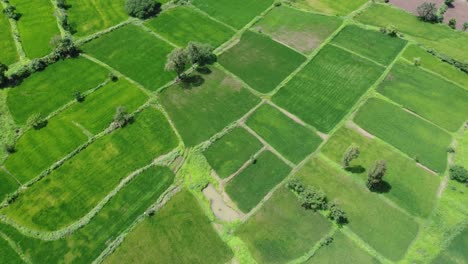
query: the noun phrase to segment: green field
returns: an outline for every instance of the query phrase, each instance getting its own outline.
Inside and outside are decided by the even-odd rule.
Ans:
[[[306,54],[310,53],[320,46],[334,31],[338,29],[342,22],[339,18],[321,15],[305,12],[295,9],[281,6],[273,9],[264,17],[253,26],[256,31],[260,30],[264,33],[269,35],[274,39],[298,50]]]
[[[14,250],[6,240],[2,238],[2,233],[0,233],[0,262],[9,264],[24,263],[24,262],[20,257]]]
[[[273,4],[273,0],[255,0],[257,1],[243,0],[234,1],[228,0],[193,0],[193,5],[207,13],[213,17],[237,29],[241,29],[243,27]]]
[[[297,164],[310,154],[316,150],[322,140],[315,132],[301,125],[283,114],[272,106],[268,105],[263,105],[248,119],[247,124],[252,129],[272,146],[289,160]]]
[[[243,128],[236,128],[228,134],[224,136],[211,145],[209,149],[204,152],[204,155],[213,169],[214,169],[220,178],[226,178],[233,174],[257,152],[262,148],[261,142]]]
[[[210,74],[204,75],[196,75],[204,81],[200,86],[187,88],[180,84],[175,84],[162,92],[160,96],[163,105],[171,118],[186,144],[190,146],[194,146],[203,141],[207,140],[216,133],[221,131],[225,126],[240,118],[261,101],[254,96],[237,80],[218,69],[213,67]]]
[[[50,66],[43,71],[34,74],[22,82],[21,85],[10,90],[8,94],[7,103],[10,111],[13,117],[18,124],[24,124],[30,116],[36,113],[40,113],[45,117],[52,112],[64,105],[76,99],[74,95],[75,91],[84,92],[96,87],[103,82],[104,82],[107,76],[107,70],[88,60],[83,58],[77,59],[70,59],[58,62]]]
[[[34,262],[45,263],[58,263],[62,262],[73,263],[90,263],[98,257],[101,253],[116,237],[127,229],[129,225],[133,223],[137,217],[143,214],[173,182],[174,174],[168,169],[164,167],[151,167],[139,175],[114,196],[85,227],[79,229],[72,234],[62,239],[49,241],[40,240],[24,236],[11,227],[4,225],[0,225],[0,230],[19,243],[22,248],[25,252]]]
[[[227,41],[235,32],[224,25],[213,20],[192,8],[188,7],[180,7],[167,10],[157,17],[146,22],[149,27],[157,33],[175,44],[181,46],[186,46],[191,41],[195,41],[209,44],[216,47]]]
[[[293,2],[293,6],[294,5],[301,8],[310,9],[310,10],[331,15],[338,15],[343,16],[348,14],[357,9],[363,5],[368,1],[364,0],[355,0],[351,1],[347,0],[298,0]]]
[[[0,63],[8,65],[13,63],[18,60],[18,55],[16,49],[15,43],[14,43],[10,25],[8,19],[3,14],[3,9],[0,5],[0,51],[1,49],[0,58]]]
[[[319,240],[326,235],[331,227],[331,223],[320,214],[305,210],[301,207],[297,197],[291,192],[282,186],[274,194],[264,205],[261,209],[237,230],[236,234],[244,240],[254,257],[258,263],[286,263],[295,259],[305,254],[314,247]]]
[[[18,22],[18,28],[23,48],[28,58],[35,58],[45,56],[52,50],[50,43],[51,39],[55,36],[60,35],[60,32],[57,26],[57,21],[54,15],[55,10],[50,0],[36,0],[32,1],[26,0],[10,0],[11,4],[13,4],[21,15],[21,17]]]
[[[216,232],[208,219],[204,214],[196,199],[187,190],[182,190],[166,205],[154,216],[147,218],[132,231],[127,237],[124,242],[112,256],[104,263],[197,263],[227,263],[233,256],[231,250],[225,245]]]
[[[265,151],[258,156],[252,163],[226,185],[226,191],[234,202],[235,202],[240,210],[246,213],[252,209],[263,199],[266,194],[286,177],[290,171],[290,167],[288,166],[270,151]]]
[[[71,25],[76,32],[75,35],[79,37],[95,33],[122,22],[128,18],[124,8],[125,0],[68,0],[67,2],[71,7],[67,11]]]
[[[385,69],[356,55],[350,53],[334,46],[327,46],[321,50],[319,54],[307,65],[273,97],[273,101],[283,108],[294,114],[306,122],[314,126],[319,130],[323,132],[328,132],[347,114],[350,109],[380,76]]]
[[[263,93],[267,93],[273,90],[284,79],[305,61],[305,57],[289,48],[274,41],[265,35],[255,33],[251,31],[246,31],[242,36],[240,42],[223,53],[219,58],[219,62],[227,69],[238,76],[253,88],[258,91]]]
[[[137,26],[129,25],[118,29],[95,40],[84,45],[83,49],[85,52],[110,65],[114,68],[142,85],[149,90],[154,91],[175,78],[175,74],[164,71],[164,66],[167,55],[172,51],[173,47],[162,40],[145,31]]]
[[[14,192],[19,186],[18,182],[11,176],[1,169],[0,170],[0,201],[3,201],[7,194]]]
[[[42,180],[31,187],[3,212],[19,223],[35,229],[46,230],[56,230],[68,225],[82,217],[101,201],[121,180],[135,170],[151,163],[153,159],[168,152],[177,146],[177,140],[164,116],[155,110],[147,109],[135,117],[135,122],[113,133],[98,140]]]
[[[468,228],[465,227],[450,243],[446,249],[431,263],[436,264],[449,264],[453,263],[456,264],[461,263],[465,263],[468,259],[468,253],[466,249],[468,246]]]
[[[339,33],[332,41],[332,43],[357,53],[365,57],[375,61],[380,64],[387,65],[391,63],[407,43],[405,40],[395,37],[391,37],[380,32],[371,30],[367,30],[358,26],[352,25],[344,28]]]
[[[468,110],[468,91],[430,73],[403,61],[399,61],[392,69],[385,81],[381,83],[377,90],[381,93],[397,103],[410,110],[444,128],[452,132],[457,131],[463,124],[468,117],[467,108]]]
[[[445,170],[447,163],[447,149],[451,142],[451,138],[450,134],[402,109],[397,106],[379,99],[370,99],[359,111],[354,120],[361,127],[372,134],[380,138],[404,152],[410,157],[416,159],[424,165],[437,172],[441,173]]]

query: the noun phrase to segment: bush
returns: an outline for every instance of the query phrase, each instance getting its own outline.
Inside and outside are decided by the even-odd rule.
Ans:
[[[128,14],[128,15],[142,19],[146,19],[155,15],[160,11],[161,4],[159,3],[154,0],[127,0],[125,5],[125,9]]]
[[[455,0],[446,0],[444,1],[445,5],[450,6],[452,6],[454,1]]]
[[[329,206],[329,209],[328,218],[334,221],[339,225],[342,225],[347,223],[348,221],[346,213],[342,210],[336,202],[332,202]]]
[[[451,179],[457,181],[461,183],[468,183],[468,170],[466,170],[463,166],[457,165],[453,165],[449,170],[449,174]]]
[[[289,189],[294,192],[298,194],[300,194],[304,192],[305,188],[301,180],[297,178],[293,178],[289,180],[286,185],[288,189]]]
[[[0,87],[1,87],[5,86],[8,82],[8,78],[6,77],[6,73],[8,70],[9,69],[8,66],[2,63],[0,63]]]
[[[76,57],[79,55],[80,51],[78,48],[71,39],[67,37],[62,39],[60,36],[55,36],[51,41],[51,43],[55,48],[53,52],[54,55],[59,58]]]
[[[424,2],[424,3],[417,7],[417,9],[418,17],[422,20],[428,22],[436,22],[438,21],[437,10],[436,5],[433,3]]]
[[[29,117],[27,121],[27,125],[35,129],[40,129],[46,126],[47,125],[47,121],[42,119],[44,118],[42,116],[40,113],[35,113]]]
[[[413,64],[416,66],[420,66],[421,64],[421,58],[417,57],[413,58]]]
[[[300,195],[299,200],[301,203],[302,207],[315,211],[319,210],[326,209],[327,205],[327,199],[325,193],[312,187],[307,187]]]
[[[8,5],[4,10],[3,8],[3,12],[8,18],[16,20],[20,20],[18,19],[22,16],[20,14],[16,12],[16,7],[12,6],[13,5]]]
[[[450,28],[451,27],[453,29],[457,28],[456,27],[456,19],[452,18],[453,19],[450,19],[448,24]]]
[[[113,126],[116,128],[120,128],[125,126],[130,122],[131,118],[127,113],[125,107],[119,106],[118,108],[117,106],[116,112],[113,119]]]
[[[468,22],[465,22],[463,25],[463,31],[466,31],[468,28]]]
[[[14,144],[7,144],[9,143],[5,144],[4,148],[6,153],[11,154],[16,152],[16,149]]]
[[[80,91],[76,91],[74,94],[74,96],[77,102],[83,102],[85,98],[85,97]]]
[[[39,59],[33,59],[31,62],[30,67],[31,73],[44,70],[47,66],[45,62],[43,60]]]
[[[109,79],[113,82],[114,82],[118,81],[118,77],[113,73],[111,71],[108,75]]]

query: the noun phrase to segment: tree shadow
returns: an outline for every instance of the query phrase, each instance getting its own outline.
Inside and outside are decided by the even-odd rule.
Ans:
[[[32,127],[36,130],[39,130],[46,127],[48,124],[48,120],[43,120],[39,122]]]
[[[184,76],[181,80],[181,84],[182,88],[186,89],[190,89],[201,86],[205,82],[204,78],[200,75],[197,74],[195,75]]]
[[[388,182],[384,181],[380,184],[380,185],[375,187],[372,191],[378,193],[386,193],[391,192],[389,191],[393,188],[392,187]]]
[[[365,168],[360,165],[355,165],[357,166],[353,166],[346,168],[346,171],[350,172],[354,174],[360,174],[365,172],[366,170]]]
[[[206,75],[211,74],[212,72],[212,71],[209,67],[205,66],[200,66],[196,68],[196,71],[201,74]]]

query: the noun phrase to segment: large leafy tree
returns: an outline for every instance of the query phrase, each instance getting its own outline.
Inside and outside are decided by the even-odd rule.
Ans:
[[[154,0],[127,0],[125,5],[125,9],[128,14],[133,17],[136,17],[142,19],[146,19],[155,15],[160,11],[161,4],[157,2]]]

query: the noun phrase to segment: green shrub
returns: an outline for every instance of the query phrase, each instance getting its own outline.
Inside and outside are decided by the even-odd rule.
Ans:
[[[300,195],[299,200],[301,204],[305,209],[309,209],[314,211],[326,209],[327,205],[327,199],[325,193],[312,187],[307,187]]]
[[[417,9],[418,17],[422,20],[428,22],[435,22],[438,20],[437,13],[437,8],[435,4],[433,3],[424,2],[424,3],[417,7]]]
[[[466,170],[463,166],[457,165],[453,165],[449,170],[450,178],[461,183],[468,183],[468,170]]]
[[[347,223],[348,221],[347,216],[343,209],[339,206],[337,202],[332,202],[328,207],[329,211],[328,216],[328,218],[334,221],[339,225],[342,225]]]
[[[304,192],[305,188],[301,180],[297,178],[293,178],[289,180],[286,185],[288,189],[289,189],[294,192],[298,194],[300,194]]]
[[[454,18],[450,19],[448,24],[450,28],[451,27],[453,29],[457,28],[456,27],[456,20],[457,19]]]
[[[157,2],[154,0],[127,0],[125,5],[125,9],[128,14],[128,15],[142,19],[146,19],[151,17],[155,15],[160,12],[160,10],[161,4]]]

